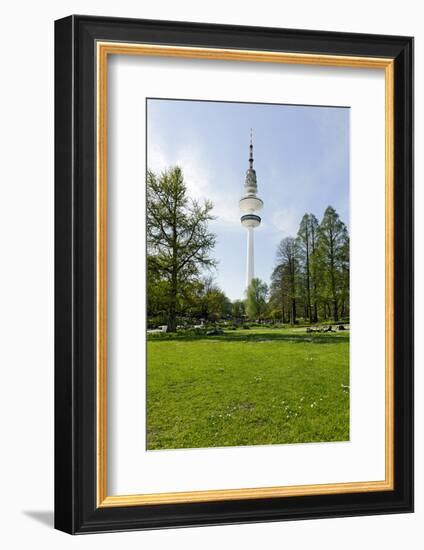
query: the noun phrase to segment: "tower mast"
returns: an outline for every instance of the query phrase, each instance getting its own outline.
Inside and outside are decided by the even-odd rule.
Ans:
[[[246,270],[246,290],[248,289],[254,276],[254,229],[260,225],[262,219],[255,212],[259,211],[263,206],[263,201],[257,195],[257,183],[256,172],[253,167],[254,158],[253,157],[253,143],[252,130],[251,128],[249,151],[249,166],[246,172],[244,187],[244,194],[239,202],[240,209],[243,213],[240,220],[243,227],[247,228],[247,247]]]

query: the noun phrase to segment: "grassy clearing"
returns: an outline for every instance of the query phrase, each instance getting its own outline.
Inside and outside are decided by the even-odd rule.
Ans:
[[[256,329],[225,332],[222,336],[200,337],[170,336],[148,340],[147,391],[147,449],[165,449],[275,444],[328,441],[343,441],[349,439],[349,333],[307,334],[305,329]]]

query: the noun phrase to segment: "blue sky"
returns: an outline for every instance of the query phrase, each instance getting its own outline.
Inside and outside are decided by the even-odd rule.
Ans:
[[[258,183],[258,195],[265,203],[261,212],[262,224],[255,232],[255,275],[268,283],[275,263],[276,249],[281,238],[295,235],[304,212],[313,212],[320,220],[326,207],[332,205],[345,223],[349,226],[349,109],[344,107],[325,107],[148,99],[147,160],[149,169],[158,172],[175,165],[181,166],[191,196],[197,199],[211,199],[214,205],[213,213],[217,219],[209,225],[218,238],[213,254],[219,261],[217,270],[213,273],[218,284],[232,300],[244,297],[246,249],[246,230],[241,226],[238,202],[242,195],[248,160],[250,128],[253,128],[254,162]]]

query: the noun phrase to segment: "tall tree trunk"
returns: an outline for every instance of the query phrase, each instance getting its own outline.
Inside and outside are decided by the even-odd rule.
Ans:
[[[292,258],[290,263],[291,281],[291,294],[292,298],[291,303],[291,324],[295,326],[296,320],[296,281],[295,266],[295,262],[294,258]]]
[[[335,322],[338,322],[339,318],[338,311],[338,306],[337,299],[334,299],[333,302],[333,318]]]
[[[313,321],[314,323],[318,322],[318,308],[316,300],[314,303],[313,310]]]
[[[296,300],[294,297],[291,302],[291,324],[294,325],[295,325],[296,321]]]
[[[175,271],[172,275],[170,294],[170,299],[168,315],[168,320],[167,331],[172,333],[176,332],[177,328],[177,277]]]
[[[311,302],[310,279],[310,271],[309,248],[309,234],[307,231],[306,236],[306,273],[307,307],[307,314],[309,321],[310,323],[311,321],[312,314],[311,307]]]
[[[331,288],[332,295],[333,315],[333,319],[336,323],[338,320],[338,307],[336,290],[335,273],[334,252],[334,248],[333,237],[331,234],[330,247],[330,266]]]
[[[177,201],[175,196],[174,201],[174,206],[172,214],[172,269],[171,276],[170,299],[168,318],[168,324],[167,331],[172,333],[176,332],[177,328],[176,318],[177,316],[177,299],[178,285],[177,281],[178,273],[177,239]]]

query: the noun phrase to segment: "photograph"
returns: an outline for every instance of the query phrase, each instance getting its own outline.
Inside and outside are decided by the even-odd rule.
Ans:
[[[54,345],[54,516],[54,529],[71,534],[114,533],[113,538],[149,531],[154,536],[176,537],[156,530],[204,527],[217,534],[219,525],[232,525],[238,545],[241,525],[267,522],[292,521],[284,536],[298,548],[346,539],[346,521],[376,522],[361,517],[414,512],[414,246],[413,186],[414,172],[414,25],[398,12],[392,22],[377,9],[365,19],[353,10],[348,23],[334,9],[302,10],[294,18],[292,8],[259,10],[264,17],[251,19],[228,3],[220,18],[191,20],[193,13],[171,3],[158,17],[134,12],[99,15],[64,14],[54,22],[54,318],[54,342],[36,333],[45,323],[29,323],[35,339]],[[6,266],[22,259],[22,269],[11,269],[17,282],[40,265],[39,236],[28,246],[34,232],[16,223],[16,208],[7,227],[20,229],[23,240]],[[51,197],[30,177],[23,178],[38,201],[18,199],[34,229],[46,222],[46,240],[53,246],[51,218],[38,215],[42,204],[53,214]],[[394,548],[412,541],[420,522],[392,516],[380,542]],[[29,373],[40,381],[22,386],[40,402],[40,387],[53,389],[32,360],[35,342],[27,342]],[[41,121],[33,127],[48,132],[53,129],[40,105],[53,105],[44,92],[27,106]],[[8,188],[15,189],[16,166],[35,167],[49,137],[32,141],[38,158],[28,163],[12,162]],[[12,73],[25,82],[44,65],[19,61]],[[37,422],[45,427],[45,444],[52,445],[51,407]],[[194,547],[215,546],[217,539],[191,528],[199,534]],[[12,290],[10,295],[22,341],[22,311]],[[333,518],[346,518],[330,536],[320,528]],[[42,459],[34,479],[51,489],[39,472],[53,463]],[[42,285],[53,281],[45,275],[32,286],[38,300]],[[53,64],[50,56],[42,80],[52,84]],[[12,531],[27,533],[22,512]],[[41,514],[26,504],[29,521]],[[26,136],[15,124],[9,136]],[[53,312],[43,301],[35,312]],[[307,524],[322,531],[304,535]],[[28,426],[28,414],[22,411],[22,426]],[[50,33],[37,33],[49,42]]]
[[[350,441],[350,379],[349,356],[350,324],[350,238],[349,234],[350,136],[350,109],[346,106],[299,105],[154,98],[146,98],[146,180],[139,183],[146,186],[146,372],[146,447],[147,451],[224,447],[342,442]]]

